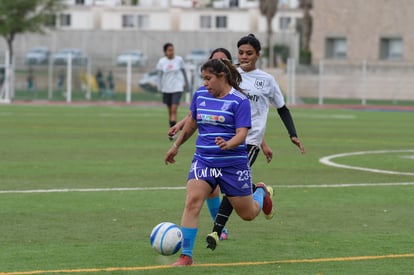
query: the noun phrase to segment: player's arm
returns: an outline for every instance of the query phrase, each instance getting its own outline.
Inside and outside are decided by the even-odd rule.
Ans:
[[[297,135],[296,129],[290,112],[288,108],[285,105],[280,108],[277,109],[279,115],[285,126],[288,131],[291,140],[300,150],[303,155],[306,151],[303,145],[299,139]]]
[[[266,158],[267,163],[268,163],[272,160],[273,154],[272,150],[267,144],[265,140],[263,138],[261,145],[261,149]]]
[[[157,90],[160,92],[162,92],[162,82],[163,72],[162,70],[158,70],[158,75]]]
[[[185,82],[184,91],[189,91],[190,87],[190,84],[188,80],[187,75],[185,68],[182,68],[181,71],[184,77]]]
[[[191,119],[191,111],[189,111],[189,113],[181,120],[175,124],[175,125],[170,128],[168,132],[168,136],[172,137],[177,134],[180,130],[182,130],[187,119]]]
[[[175,163],[175,161],[174,157],[177,155],[179,147],[187,141],[194,133],[197,129],[197,124],[196,120],[191,117],[188,119],[186,119],[183,129],[181,133],[177,139],[173,144],[172,146],[166,154],[164,159],[165,163],[166,164],[171,163]]]
[[[248,130],[249,129],[245,127],[241,127],[236,129],[236,133],[232,138],[227,141],[221,137],[216,137],[215,141],[218,146],[223,150],[227,150],[232,149],[238,146],[244,142],[247,136]]]

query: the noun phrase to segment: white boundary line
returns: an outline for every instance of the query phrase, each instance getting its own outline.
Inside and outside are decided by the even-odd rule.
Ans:
[[[183,190],[186,188],[184,187],[146,187],[124,188],[75,188],[53,189],[43,189],[21,190],[0,190],[0,194],[48,193],[84,192],[102,192],[125,191],[143,191],[166,190]],[[402,175],[414,175],[414,173],[408,172],[402,172],[383,170],[360,167],[338,164],[330,160],[332,159],[342,157],[358,155],[403,152],[414,152],[414,150],[382,150],[378,151],[368,151],[345,153],[328,156],[320,158],[319,162],[326,165],[341,168],[351,169],[365,171],[369,172]],[[280,185],[274,187],[278,188],[336,188],[359,187],[388,186],[409,186],[414,185],[414,182],[403,182],[399,183],[370,183],[348,184],[331,184],[309,185]]]
[[[330,160],[337,158],[350,156],[370,154],[396,153],[401,152],[413,152],[414,154],[414,150],[406,149],[408,150],[388,150],[372,151],[368,151],[354,152],[338,154],[324,157],[319,159],[319,162],[326,165],[334,167],[349,169],[364,171],[368,172],[388,174],[401,175],[405,175],[414,176],[414,173],[410,172],[403,172],[384,170],[367,168],[363,167],[353,166],[348,165],[338,164]]]
[[[21,193],[55,193],[76,192],[101,192],[124,191],[141,191],[164,190],[183,190],[186,188],[184,187],[137,187],[135,188],[75,188],[53,189],[44,189],[22,190],[0,190],[0,194]]]
[[[43,189],[21,190],[0,190],[0,194],[6,194],[45,193],[56,193],[79,192],[103,192],[126,191],[145,191],[168,190],[185,190],[186,187],[151,187],[121,188],[74,188],[72,189],[68,188],[62,189]],[[278,185],[273,187],[277,189],[282,188],[292,189],[299,188],[337,188],[360,187],[390,186],[410,186],[414,185],[414,182],[401,182],[399,183],[370,183],[348,184],[332,184],[310,185]]]

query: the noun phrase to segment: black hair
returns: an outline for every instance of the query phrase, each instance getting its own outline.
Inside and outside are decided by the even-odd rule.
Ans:
[[[163,45],[163,49],[164,53],[167,51],[168,47],[172,46],[173,48],[173,44],[169,42],[168,42]]]
[[[238,48],[242,45],[244,45],[246,44],[250,45],[255,49],[257,53],[260,53],[261,47],[260,41],[256,38],[254,34],[250,34],[248,35],[243,37],[239,40],[237,44],[237,48]]]
[[[212,59],[214,54],[218,52],[221,52],[225,54],[227,58],[227,59],[231,61],[232,59],[232,57],[230,53],[227,49],[223,48],[216,48],[216,49],[212,51],[210,56],[209,59]]]
[[[240,84],[242,79],[241,76],[236,67],[234,67],[231,61],[226,59],[209,59],[208,61],[204,63],[201,67],[201,71],[206,71],[211,73],[217,76],[221,73],[224,73],[226,77],[227,81],[232,87],[241,92],[243,92],[239,85]]]

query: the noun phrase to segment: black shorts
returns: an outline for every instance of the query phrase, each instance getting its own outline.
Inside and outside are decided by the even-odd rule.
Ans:
[[[260,152],[260,148],[257,146],[251,144],[247,144],[247,149],[249,165],[251,167],[254,163],[257,157],[259,152]]]
[[[175,105],[179,105],[182,95],[183,92],[176,92],[172,93],[163,93],[163,103],[168,106]]]

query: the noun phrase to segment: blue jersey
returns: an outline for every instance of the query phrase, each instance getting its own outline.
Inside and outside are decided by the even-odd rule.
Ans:
[[[215,137],[221,137],[226,140],[231,139],[236,133],[236,129],[245,127],[249,129],[251,126],[251,114],[250,103],[247,97],[242,93],[232,88],[229,94],[222,98],[216,98],[211,95],[203,85],[194,94],[190,107],[193,119],[197,120],[198,130],[198,136],[196,142],[196,149],[194,158],[204,162],[215,167],[226,167],[248,162],[246,144],[244,143],[230,150],[222,150],[215,142]]]

